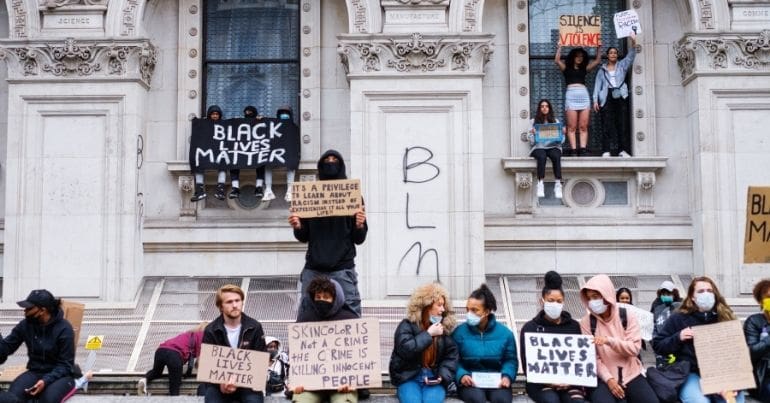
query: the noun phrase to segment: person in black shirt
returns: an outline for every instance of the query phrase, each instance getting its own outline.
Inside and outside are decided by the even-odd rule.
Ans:
[[[561,46],[558,44],[555,56],[555,62],[564,75],[567,88],[565,96],[565,111],[567,127],[567,138],[571,147],[570,155],[574,156],[576,151],[579,156],[587,155],[588,127],[590,116],[591,99],[586,86],[586,74],[598,66],[601,60],[599,48],[596,49],[596,56],[594,60],[588,61],[588,53],[582,48],[575,48],[570,51],[565,62],[561,60]],[[576,142],[576,133],[579,129],[579,142]]]

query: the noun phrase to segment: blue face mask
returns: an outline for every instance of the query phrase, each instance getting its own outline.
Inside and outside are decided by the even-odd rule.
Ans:
[[[673,302],[673,296],[669,295],[661,295],[661,297],[660,298],[662,303],[667,304],[672,304]]]
[[[280,114],[279,117],[280,120],[290,120],[290,115],[288,114]]]
[[[443,317],[444,316],[438,315],[437,316],[431,315],[430,318],[431,325],[432,324],[440,323],[442,321]]]
[[[466,313],[466,323],[471,326],[478,326],[481,320],[481,317],[471,312]]]

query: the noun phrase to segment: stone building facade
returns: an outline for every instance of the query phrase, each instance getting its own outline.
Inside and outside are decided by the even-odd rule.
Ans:
[[[727,296],[745,294],[768,267],[741,263],[747,186],[767,184],[770,108],[770,0],[634,0],[622,5],[637,12],[643,29],[631,75],[631,122],[632,158],[564,158],[565,196],[561,202],[534,197],[533,166],[525,136],[537,89],[530,85],[530,16],[533,3],[549,3],[557,10],[566,0],[263,0],[298,8],[299,87],[297,116],[302,138],[301,180],[312,179],[317,158],[327,148],[339,149],[348,159],[349,176],[361,178],[371,231],[357,258],[361,294],[373,300],[408,294],[416,283],[438,279],[462,296],[492,273],[540,274],[552,268],[567,273],[660,274],[707,274],[717,279]],[[150,276],[254,276],[299,273],[306,248],[292,239],[285,202],[189,201],[193,180],[186,161],[191,119],[204,111],[205,88],[202,67],[205,0],[6,0],[0,8],[0,56],[4,61],[0,75],[0,171],[3,301],[16,301],[33,288],[44,287],[59,295],[110,303],[132,301],[143,278]],[[229,0],[234,4],[259,0]]]

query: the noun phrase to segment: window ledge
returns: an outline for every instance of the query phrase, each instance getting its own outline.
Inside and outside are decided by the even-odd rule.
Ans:
[[[621,176],[632,179],[636,183],[635,201],[634,205],[636,215],[640,217],[654,217],[655,208],[654,203],[654,188],[656,180],[656,173],[666,167],[667,157],[630,157],[626,158],[618,157],[562,157],[562,172],[568,176],[580,176],[592,178],[593,186],[600,186],[599,181],[594,177],[603,176]],[[534,190],[534,172],[536,168],[536,161],[531,157],[519,157],[503,158],[501,162],[504,170],[513,174],[515,187],[515,214],[532,215],[538,202]],[[565,185],[564,202],[570,207],[585,207],[576,205],[570,197],[571,181]],[[550,175],[550,163],[546,171]]]

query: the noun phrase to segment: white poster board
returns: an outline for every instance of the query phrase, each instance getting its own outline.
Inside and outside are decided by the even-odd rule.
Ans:
[[[638,35],[642,32],[641,26],[638,15],[635,10],[626,10],[614,14],[613,20],[617,38],[622,38],[631,36],[632,33]]]
[[[648,341],[652,340],[652,336],[654,327],[654,316],[651,312],[629,304],[622,303],[618,303],[618,307],[622,307],[626,308],[628,314],[635,316],[639,325],[641,337],[644,340]]]
[[[526,379],[528,383],[549,384],[565,384],[597,387],[596,350],[591,336],[583,335],[573,335],[542,333],[524,333],[526,364]]]

